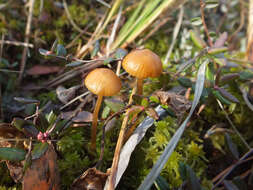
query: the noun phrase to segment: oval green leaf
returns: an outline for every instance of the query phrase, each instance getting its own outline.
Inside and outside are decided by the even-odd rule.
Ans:
[[[0,160],[17,161],[21,161],[25,159],[26,152],[24,150],[16,148],[2,147],[0,149]]]

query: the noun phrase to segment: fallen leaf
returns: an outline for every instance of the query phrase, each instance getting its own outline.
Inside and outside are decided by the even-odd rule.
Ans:
[[[58,86],[56,90],[56,93],[58,98],[61,102],[65,104],[74,97],[76,90],[78,90],[81,86],[82,85],[78,85],[67,89],[66,88],[62,86]]]
[[[80,112],[74,117],[72,119],[73,122],[92,122],[93,118],[93,114],[89,112],[85,111],[81,111],[83,112]],[[62,112],[61,114],[61,118],[64,119],[70,119],[68,118],[72,117],[73,113],[73,111],[68,111],[70,112]]]
[[[109,172],[105,173],[104,173],[100,171],[95,168],[90,168],[84,172],[81,176],[76,179],[75,180],[72,185],[71,190],[91,190],[89,189],[96,190],[103,190],[103,188],[105,184],[106,180],[109,175]]]
[[[27,74],[30,75],[44,75],[54,73],[60,72],[58,71],[62,70],[62,67],[56,66],[50,66],[40,65],[36,65],[26,71]]]
[[[57,158],[56,154],[52,145],[49,145],[48,150],[38,159],[33,160],[31,165],[26,171],[24,175],[22,184],[23,186],[23,190],[58,190],[60,189],[59,184],[59,175],[57,165]]]

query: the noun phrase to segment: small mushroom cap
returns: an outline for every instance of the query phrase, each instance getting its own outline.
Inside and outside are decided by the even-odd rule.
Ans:
[[[142,78],[142,79],[150,77],[157,77],[161,74],[162,70],[162,63],[158,55],[157,55],[148,49],[145,49],[141,50],[135,50],[129,53],[123,60],[122,65],[123,67],[129,74],[138,78]]]
[[[121,82],[117,75],[111,70],[109,69],[103,68],[99,68],[90,72],[87,76],[84,82],[86,87],[94,94],[99,95],[106,96],[110,96],[114,95],[120,91],[121,87]]]

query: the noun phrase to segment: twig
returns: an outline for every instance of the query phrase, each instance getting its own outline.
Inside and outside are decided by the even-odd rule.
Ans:
[[[2,61],[3,49],[4,43],[1,43],[0,50],[0,63]],[[6,35],[2,34],[2,40],[0,41],[4,41],[5,36]]]
[[[68,106],[73,103],[77,100],[89,94],[91,92],[88,91],[76,97],[70,101],[60,108],[60,110],[62,110]]]
[[[143,41],[145,41],[149,38],[157,31],[165,24],[172,18],[170,17],[166,17],[168,18],[165,18],[159,23],[158,24],[154,23],[155,27],[144,37],[146,38],[143,38]]]
[[[29,43],[15,41],[3,40],[4,39],[0,40],[0,44],[6,44],[18,46],[22,46],[32,48],[34,48],[34,45]]]
[[[124,108],[119,111],[108,117],[104,123],[104,124],[102,128],[101,146],[100,156],[98,161],[95,167],[96,168],[97,168],[101,165],[104,153],[104,146],[105,142],[104,144],[105,140],[104,142],[105,136],[105,128],[109,121],[113,120],[112,119],[120,114],[122,114],[126,110],[132,106],[132,104],[131,104],[129,105],[128,105]]]
[[[110,53],[111,49],[110,50],[111,45],[113,42],[114,41],[116,32],[119,25],[120,20],[122,12],[123,5],[121,5],[118,13],[117,16],[116,20],[115,20],[111,34],[107,42],[106,47],[106,51],[107,57]]]
[[[211,48],[213,45],[213,43],[209,34],[209,33],[205,20],[205,16],[204,12],[205,4],[203,1],[204,0],[200,0],[201,15],[202,22],[204,27],[205,32],[207,36],[209,45]]]
[[[29,44],[29,39],[31,28],[32,18],[34,6],[35,0],[30,0],[29,3],[29,13],[27,21],[26,29],[25,34],[25,43],[28,44]],[[27,53],[28,51],[28,47],[25,47],[23,50],[21,64],[20,68],[20,72],[18,80],[18,82],[19,84],[22,80],[23,75],[26,64]]]
[[[200,57],[206,54],[207,54],[207,50],[209,49],[206,48],[204,49],[198,53],[195,57],[182,64],[177,71],[174,77],[175,77],[180,73],[186,68],[190,66],[192,64]]]
[[[241,9],[240,14],[240,20],[238,28],[237,28],[229,38],[228,41],[230,42],[243,28],[245,23],[245,15],[246,11],[243,5],[243,4],[242,0],[240,0],[240,5]]]
[[[218,103],[220,107],[224,113],[226,118],[232,127],[235,132],[241,140],[246,147],[250,150],[251,148],[247,142],[245,140],[237,129],[236,127],[230,119],[227,113],[224,109],[224,108],[219,100],[217,100]]]
[[[102,0],[95,0],[97,1],[105,6],[109,8],[111,8],[111,5]]]
[[[248,156],[252,154],[253,150],[253,149],[250,149],[244,156],[239,159],[241,160],[236,161],[238,162],[229,167],[228,171],[224,174],[220,180],[212,187],[212,190],[213,190],[224,181],[227,176],[239,165],[242,163],[243,163],[244,160],[247,159]]]
[[[182,22],[183,20],[184,10],[183,6],[180,7],[180,11],[179,13],[177,22],[175,28],[174,26],[173,37],[172,42],[168,51],[166,57],[164,61],[164,65],[167,65],[168,61],[174,47],[179,31],[181,27]]]

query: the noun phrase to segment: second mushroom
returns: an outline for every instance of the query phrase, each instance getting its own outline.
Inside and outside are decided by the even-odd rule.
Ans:
[[[119,92],[121,88],[121,82],[120,80],[112,70],[104,68],[98,68],[89,73],[86,78],[84,82],[86,86],[90,91],[98,96],[97,100],[93,114],[93,118],[91,136],[91,150],[95,150],[96,148],[96,142],[97,122],[99,110],[100,107],[102,102],[103,96],[112,96]]]

